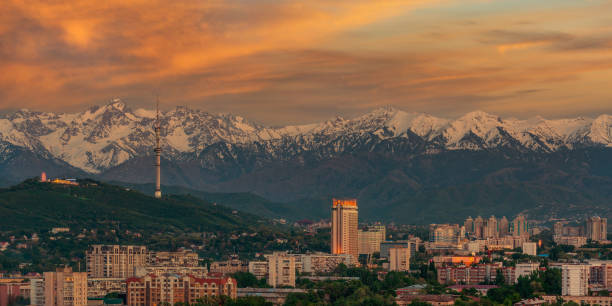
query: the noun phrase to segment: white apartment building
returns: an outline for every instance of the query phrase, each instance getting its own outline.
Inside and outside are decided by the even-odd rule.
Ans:
[[[588,295],[588,284],[590,268],[589,265],[579,265],[565,264],[561,266],[562,270],[562,296],[584,296]]]

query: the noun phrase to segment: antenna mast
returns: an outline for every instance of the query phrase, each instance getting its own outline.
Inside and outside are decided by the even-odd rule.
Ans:
[[[156,161],[155,165],[156,169],[156,187],[154,195],[155,198],[161,198],[161,158],[160,135],[160,131],[159,108],[159,95],[157,95],[156,104],[156,117],[155,126],[156,146],[154,150],[155,154]]]

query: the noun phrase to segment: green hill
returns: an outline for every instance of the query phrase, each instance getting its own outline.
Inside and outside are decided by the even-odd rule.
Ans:
[[[73,186],[39,182],[35,180],[28,180],[18,185],[0,190],[0,227],[2,231],[21,230],[41,231],[52,227],[95,228],[110,226],[119,226],[123,229],[154,231],[225,231],[245,229],[254,229],[265,225],[264,219],[247,213],[239,212],[223,206],[211,203],[189,195],[168,195],[159,200],[132,189],[88,180],[79,181],[80,186]]]
[[[260,196],[246,192],[225,193],[217,192],[209,192],[178,186],[170,186],[164,185],[163,192],[180,195],[194,196],[203,200],[262,217],[269,218],[286,218],[294,221],[306,218],[313,218],[317,219],[329,217],[329,210],[328,206],[322,207],[321,211],[313,211],[312,207],[299,205],[299,202],[284,203],[271,201]],[[154,184],[134,184],[119,182],[111,182],[115,184],[138,190],[144,193],[151,193],[154,188]]]

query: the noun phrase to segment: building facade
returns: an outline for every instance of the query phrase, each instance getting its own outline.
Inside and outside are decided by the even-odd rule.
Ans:
[[[149,254],[145,246],[121,245],[91,245],[86,252],[87,275],[92,278],[126,278],[134,276],[134,272],[136,267],[146,266],[149,261]]]
[[[410,248],[393,248],[389,249],[389,254],[389,271],[400,271],[404,272],[410,270],[410,259],[411,255],[410,252]]]
[[[155,275],[151,274],[141,278],[128,278],[126,282],[127,284],[127,305],[145,306],[166,304],[173,305],[177,303],[193,304],[200,300],[205,300],[209,297],[223,296],[227,296],[234,299],[237,297],[237,284],[235,279],[229,277],[221,278],[199,278],[188,275],[169,274],[159,275]]]
[[[40,279],[38,278],[36,279],[31,279],[30,282],[30,305],[41,306],[45,305],[45,292],[44,279]]]
[[[569,264],[565,265],[562,265],[562,296],[584,296],[588,295],[588,284],[590,269],[588,265],[574,265]]]
[[[358,231],[358,250],[359,254],[366,254],[370,255],[376,252],[380,252],[380,243],[385,241],[386,233],[386,229],[384,225],[377,225],[375,226],[369,226],[365,228]]]
[[[607,218],[603,218],[596,216],[587,219],[586,224],[586,230],[587,238],[593,241],[602,242],[607,241]]]
[[[237,258],[238,257],[234,257],[226,261],[216,261],[211,263],[210,266],[209,271],[215,273],[221,273],[226,275],[238,272],[248,272],[248,263]]]
[[[284,286],[295,287],[296,273],[296,262],[295,257],[283,252],[275,252],[271,255],[266,255],[267,259],[268,267],[268,276],[267,281],[269,285],[275,288]]]
[[[356,262],[358,258],[358,214],[357,199],[333,199],[332,214],[332,231],[331,248],[332,254],[351,254],[355,259]]]
[[[524,254],[532,256],[537,256],[537,243],[535,242],[524,242],[522,246],[523,255]]]
[[[83,272],[73,272],[71,268],[67,267],[68,268],[59,268],[54,272],[44,272],[44,305],[49,306],[87,306],[87,301],[88,288],[87,285],[87,273]]]

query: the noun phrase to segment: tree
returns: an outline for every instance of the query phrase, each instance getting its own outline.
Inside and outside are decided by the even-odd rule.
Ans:
[[[505,284],[505,278],[501,269],[498,269],[496,272],[495,284],[500,286]]]

